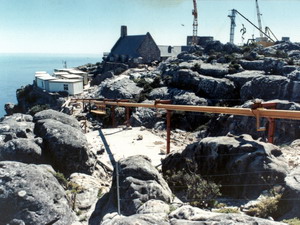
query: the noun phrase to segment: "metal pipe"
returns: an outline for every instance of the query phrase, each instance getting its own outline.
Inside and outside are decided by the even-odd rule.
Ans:
[[[171,111],[169,110],[167,110],[167,148],[166,153],[169,154],[170,152],[170,144],[171,128]]]

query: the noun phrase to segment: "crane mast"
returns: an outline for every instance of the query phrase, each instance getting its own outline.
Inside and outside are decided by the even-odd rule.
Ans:
[[[257,12],[258,26],[261,31],[262,29],[261,14],[259,9],[258,0],[256,0],[256,6]],[[260,32],[260,37],[263,38],[263,34],[264,33]]]
[[[193,0],[193,4],[194,8],[192,12],[193,17],[194,15],[193,26],[193,35],[192,44],[195,45],[197,44],[197,39],[198,23],[198,17],[197,4],[197,0]]]
[[[234,43],[234,34],[236,25],[235,21],[236,15],[236,10],[232,9],[231,11],[231,15],[229,15],[227,16],[231,19],[230,34],[230,43]]]

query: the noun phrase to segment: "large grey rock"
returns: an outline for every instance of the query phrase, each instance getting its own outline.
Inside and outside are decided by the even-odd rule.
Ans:
[[[295,168],[289,173],[285,179],[286,184],[284,192],[278,206],[279,210],[283,215],[280,219],[289,219],[297,217],[298,219],[300,216],[300,207],[299,203],[300,193],[300,167],[296,167],[298,168]]]
[[[249,70],[259,70],[263,71],[264,69],[264,60],[258,60],[252,61],[244,60],[240,60],[240,65],[244,68],[242,69]]]
[[[106,216],[101,224],[102,225],[130,225],[134,224],[139,225],[169,225],[168,216],[165,214],[137,214],[129,216],[124,216],[118,215],[114,213],[115,214],[110,214]]]
[[[33,121],[36,122],[40,120],[50,119],[58,121],[64,124],[67,124],[77,129],[80,129],[80,125],[78,121],[75,118],[64,113],[59,112],[51,109],[47,110],[46,110],[36,113],[33,118]]]
[[[273,58],[269,57],[271,58],[265,58],[264,61],[264,70],[266,74],[282,75],[283,73],[283,69],[287,64],[286,62],[281,60],[282,59]]]
[[[40,144],[42,143],[42,140],[38,139],[34,140],[35,139],[17,138],[19,139],[14,139],[7,142],[4,145],[0,145],[0,161],[17,161],[27,163],[41,163],[42,161],[42,151],[40,147],[36,142]]]
[[[263,71],[247,70],[239,73],[231,74],[229,74],[224,77],[234,82],[235,86],[239,89],[247,82],[252,80],[253,79],[258,77],[262,77],[265,76]]]
[[[160,174],[152,165],[150,160],[144,156],[132,156],[127,158],[126,158],[119,161],[119,176],[120,206],[121,214],[128,216],[136,214],[138,210],[143,204],[152,199],[160,200],[169,204],[172,200],[172,194],[167,184]],[[115,212],[117,211],[117,202],[116,195],[117,197],[116,170],[114,170],[114,176],[111,191],[98,201],[96,209],[89,222],[94,223],[100,222],[105,214]]]
[[[54,171],[50,166],[42,165],[25,164],[18,162],[13,162],[7,161],[5,162],[0,162],[0,209],[1,213],[0,220],[0,224],[24,224],[29,225],[52,224],[59,225],[72,224],[72,222],[76,220],[76,216],[72,212],[62,187],[53,175]]]
[[[119,79],[111,79],[103,81],[100,85],[98,91],[96,95],[99,96],[110,99],[131,99],[135,97],[140,94],[143,89],[137,86],[135,82],[126,77],[125,78]]]
[[[198,83],[197,95],[206,97],[210,99],[212,99],[216,101],[221,100],[226,100],[235,99],[237,95],[235,86],[233,82],[227,79],[213,78],[214,77],[205,76],[201,76],[201,78],[200,76],[201,82]]]
[[[68,175],[75,172],[80,172],[89,174],[93,171],[94,157],[88,149],[88,144],[86,138],[81,130],[73,127],[69,125],[53,119],[44,119],[42,120],[38,120],[35,125],[35,133],[43,139],[44,145],[44,150],[46,157],[51,160],[51,165],[56,169]]]
[[[189,90],[196,91],[198,88],[199,83],[201,79],[200,78],[200,74],[198,74],[198,73],[188,69],[181,69],[177,71],[176,71],[172,77],[172,79],[171,84],[175,87],[186,90]]]
[[[239,198],[257,198],[263,190],[270,189],[273,185],[282,183],[287,172],[287,163],[279,157],[282,154],[279,148],[271,144],[253,140],[251,136],[247,135],[240,136],[233,136],[210,137],[202,139],[199,143],[195,143],[186,147],[186,149],[180,153],[176,152],[170,155],[162,161],[162,168],[163,172],[170,170],[191,169],[197,172],[204,178],[210,178],[215,182],[223,186],[221,190],[223,194]]]
[[[255,217],[251,217],[243,214],[231,213],[226,214],[224,213],[217,213],[203,210],[195,207],[187,206],[183,206],[178,209],[172,212],[169,216],[171,225],[217,225],[215,224],[222,225],[226,225],[230,224],[239,225],[283,225],[286,223],[277,222],[269,220],[259,218]]]
[[[34,138],[34,131],[33,133],[34,128],[34,124],[32,121],[32,116],[23,114],[16,113],[18,114],[14,114],[11,116],[7,116],[3,118],[2,122],[0,122],[0,140],[2,140],[5,142],[13,139],[22,138]]]
[[[112,71],[108,71],[102,74],[97,75],[91,82],[91,85],[98,85],[103,81],[106,79],[114,77],[114,73]]]
[[[257,77],[248,82],[242,87],[240,92],[241,100],[244,101],[257,98],[265,100],[279,99],[286,100],[290,100],[291,93],[292,93],[290,81],[287,77],[271,75],[269,76]]]
[[[198,72],[203,75],[205,75],[214,77],[219,78],[223,78],[226,74],[230,73],[228,71],[228,64],[215,64],[203,63],[199,65],[201,67]]]
[[[162,120],[163,119],[157,116],[157,111],[156,109],[148,108],[136,108],[136,109],[133,113],[130,118],[130,124],[133,126],[144,126],[148,128],[152,128],[157,122]],[[148,100],[147,102],[149,102]],[[143,103],[145,103],[144,101]]]

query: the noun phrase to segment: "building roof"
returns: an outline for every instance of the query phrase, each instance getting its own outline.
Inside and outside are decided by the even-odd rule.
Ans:
[[[119,39],[114,46],[111,51],[112,54],[123,55],[128,55],[132,57],[138,57],[140,56],[137,51],[140,46],[145,39],[148,34],[148,33],[145,35],[130,35],[122,37],[119,38]]]
[[[61,75],[60,76],[67,79],[80,79],[84,78],[80,75],[72,74],[63,74]]]

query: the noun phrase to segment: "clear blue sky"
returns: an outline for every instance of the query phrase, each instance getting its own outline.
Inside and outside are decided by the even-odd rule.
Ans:
[[[0,0],[0,52],[51,53],[101,53],[105,51],[109,51],[120,35],[120,25],[128,25],[128,34],[144,34],[149,31],[155,40],[157,44],[170,45],[185,45],[187,35],[192,35],[192,28],[193,18],[191,13],[193,7],[192,0]],[[210,35],[224,43],[229,41],[230,20],[227,16],[233,7],[257,24],[255,0],[198,0],[199,22],[198,35],[205,36]],[[283,36],[290,36],[292,41],[300,42],[300,0],[259,0],[263,26],[269,26],[279,39]],[[258,32],[244,20],[238,16],[236,22],[235,43],[241,43],[241,35],[240,31],[243,23],[247,29],[245,40],[251,37],[253,33],[258,37]]]

